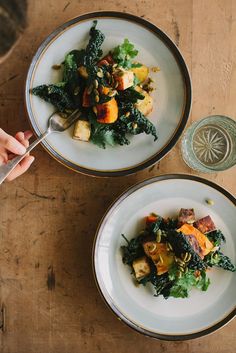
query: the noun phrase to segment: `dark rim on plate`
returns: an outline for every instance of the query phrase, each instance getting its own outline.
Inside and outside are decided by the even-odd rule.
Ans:
[[[191,81],[187,66],[178,48],[168,36],[161,30],[153,24],[142,18],[131,14],[113,11],[103,11],[99,12],[95,12],[84,14],[75,18],[74,18],[60,26],[49,35],[42,43],[34,56],[30,65],[26,80],[25,99],[27,111],[30,123],[37,136],[39,136],[41,133],[34,119],[34,117],[30,102],[30,86],[35,67],[42,53],[49,43],[58,35],[67,28],[82,21],[95,19],[101,17],[105,18],[110,17],[124,19],[137,23],[148,29],[157,36],[162,39],[175,57],[183,76],[185,87],[185,106],[182,115],[181,121],[178,127],[172,136],[171,139],[163,149],[147,160],[135,166],[121,170],[109,171],[90,170],[90,169],[77,165],[67,160],[59,154],[44,140],[42,143],[43,147],[58,161],[69,168],[77,172],[80,172],[89,175],[102,177],[130,175],[146,168],[157,162],[162,158],[174,147],[182,133],[186,125],[190,113],[192,96]]]
[[[175,179],[180,179],[196,181],[209,186],[213,188],[218,191],[232,202],[235,207],[236,205],[236,198],[226,190],[217,184],[203,178],[191,175],[183,174],[167,174],[147,179],[134,185],[129,188],[118,197],[111,205],[107,210],[100,222],[97,229],[94,240],[93,247],[92,258],[92,262],[93,272],[96,284],[99,292],[104,301],[107,305],[118,318],[130,327],[135,330],[147,336],[152,338],[170,341],[175,341],[188,340],[198,338],[212,333],[225,325],[230,321],[236,316],[236,307],[228,315],[218,322],[210,327],[200,331],[193,333],[189,334],[177,335],[169,335],[152,332],[145,329],[141,327],[134,323],[119,311],[119,310],[110,299],[108,300],[103,293],[101,288],[100,288],[98,279],[96,274],[95,261],[96,246],[99,232],[104,227],[104,223],[109,216],[114,211],[116,207],[120,204],[129,196],[134,192],[138,190],[147,185],[166,180]]]

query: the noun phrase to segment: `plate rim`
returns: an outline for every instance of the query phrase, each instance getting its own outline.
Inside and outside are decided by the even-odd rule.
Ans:
[[[139,326],[128,318],[116,308],[112,301],[109,304],[109,302],[103,293],[96,274],[96,267],[95,263],[96,247],[98,236],[103,224],[116,207],[125,200],[128,196],[145,186],[161,181],[178,179],[195,181],[211,187],[218,191],[236,206],[236,199],[229,191],[218,184],[204,178],[194,175],[183,173],[177,173],[173,174],[163,174],[142,180],[129,187],[116,198],[107,209],[98,225],[93,242],[92,255],[92,266],[93,274],[96,286],[101,297],[107,306],[119,320],[123,322],[128,326],[141,334],[151,338],[169,341],[182,341],[199,338],[211,334],[224,326],[236,317],[236,307],[222,319],[205,329],[189,334],[166,334],[153,332]]]
[[[162,39],[174,56],[179,67],[185,84],[185,105],[182,114],[182,118],[170,139],[160,152],[158,152],[146,160],[137,165],[117,170],[95,170],[74,164],[73,162],[67,160],[51,147],[51,145],[44,140],[41,144],[52,157],[68,168],[86,175],[98,177],[110,177],[130,175],[147,168],[153,165],[159,161],[172,150],[182,134],[186,125],[191,112],[192,100],[192,85],[189,70],[182,54],[171,38],[161,29],[149,21],[133,14],[116,11],[98,11],[94,12],[89,12],[73,18],[59,26],[45,38],[38,48],[31,61],[27,74],[25,88],[25,106],[29,122],[37,138],[41,134],[35,121],[30,101],[30,95],[29,91],[32,78],[36,66],[41,55],[45,49],[52,41],[56,37],[63,31],[70,27],[71,25],[78,24],[83,21],[95,19],[100,17],[105,18],[111,17],[113,18],[124,19],[141,25]]]

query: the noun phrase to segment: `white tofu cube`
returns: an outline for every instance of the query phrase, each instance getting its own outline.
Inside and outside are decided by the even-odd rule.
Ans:
[[[149,273],[150,275],[150,266],[146,257],[145,256],[138,259],[134,260],[132,265],[133,267],[136,279],[139,280],[148,275]]]
[[[91,133],[91,127],[90,122],[83,120],[78,120],[75,125],[74,130],[73,138],[78,140],[85,141],[89,141]]]

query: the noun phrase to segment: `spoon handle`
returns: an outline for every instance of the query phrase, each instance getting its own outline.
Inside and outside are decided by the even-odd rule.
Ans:
[[[26,152],[22,155],[17,156],[12,159],[5,164],[4,163],[1,167],[0,165],[0,186],[3,182],[12,171],[23,159],[28,153],[42,141],[45,137],[49,135],[51,131],[49,130],[46,131],[46,132],[41,135],[33,142],[32,142],[26,150]]]

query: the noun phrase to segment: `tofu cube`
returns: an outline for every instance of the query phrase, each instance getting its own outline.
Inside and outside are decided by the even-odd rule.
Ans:
[[[124,90],[132,86],[133,86],[134,78],[134,73],[131,71],[118,68],[114,73],[113,75],[114,79],[118,84],[119,85],[115,88],[118,90]]]
[[[91,133],[91,126],[89,122],[84,120],[78,120],[75,125],[74,130],[73,138],[78,140],[85,141],[89,141]]]
[[[200,232],[204,233],[208,233],[212,231],[216,230],[216,227],[211,217],[209,215],[200,219],[194,223],[194,227],[196,227]]]
[[[195,216],[194,209],[187,209],[181,208],[179,214],[178,219],[178,223],[179,227],[185,223],[192,224],[195,222]]]
[[[132,265],[134,270],[135,276],[137,280],[140,280],[149,274],[150,274],[150,266],[146,257],[145,256],[134,260]]]

